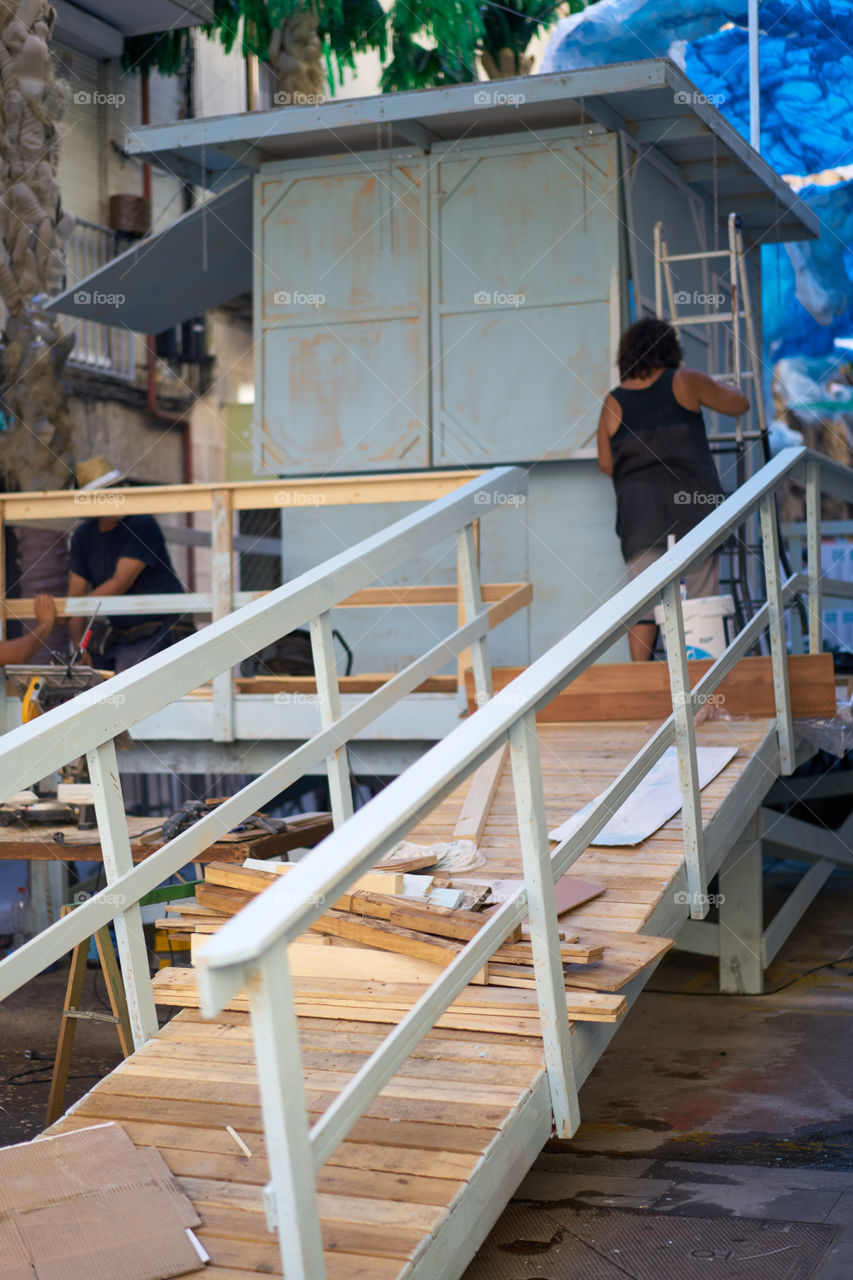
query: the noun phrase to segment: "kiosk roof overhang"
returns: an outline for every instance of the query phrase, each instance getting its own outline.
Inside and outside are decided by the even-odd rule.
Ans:
[[[750,240],[808,239],[817,233],[817,221],[776,172],[770,168],[674,63],[667,59],[654,59],[579,70],[383,95],[329,101],[318,105],[289,105],[264,111],[184,121],[129,131],[126,149],[205,187],[218,187],[245,172],[255,172],[264,162],[370,151],[380,147],[413,145],[428,150],[437,143],[573,125],[592,120],[612,130],[623,130],[644,147],[653,147],[675,166],[687,183],[712,196],[716,160],[718,193],[727,207],[741,211]]]
[[[50,301],[49,310],[153,334],[252,289],[252,177],[264,163],[362,153],[404,145],[424,150],[463,139],[539,131],[591,122],[625,134],[688,187],[718,199],[721,217],[732,209],[742,215],[746,240],[752,244],[814,238],[819,229],[816,217],[670,60],[658,59],[582,70],[308,105],[156,125],[129,132],[127,149],[181,178],[212,189],[212,199],[145,240]]]

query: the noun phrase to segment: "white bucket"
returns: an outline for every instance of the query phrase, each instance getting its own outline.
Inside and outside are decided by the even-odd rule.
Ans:
[[[728,642],[727,633],[727,623],[734,615],[734,600],[729,594],[724,596],[699,597],[682,601],[686,646],[688,659],[715,659],[721,656]],[[658,605],[654,611],[655,622],[662,628],[664,621],[663,605]],[[665,646],[666,640],[663,632]]]

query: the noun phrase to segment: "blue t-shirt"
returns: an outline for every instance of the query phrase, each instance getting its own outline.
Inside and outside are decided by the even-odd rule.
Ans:
[[[69,556],[69,568],[71,572],[87,580],[92,588],[97,588],[112,577],[119,559],[130,558],[143,561],[145,566],[128,590],[127,594],[150,594],[181,593],[184,589],[174,570],[161,528],[155,518],[149,515],[131,515],[121,519],[114,528],[106,532],[100,530],[97,518],[85,520],[72,534]],[[157,619],[170,621],[175,615],[124,615],[109,620],[119,630],[126,630],[139,624]]]

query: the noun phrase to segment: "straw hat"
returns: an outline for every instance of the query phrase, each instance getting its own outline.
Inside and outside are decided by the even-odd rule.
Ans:
[[[76,465],[75,471],[78,488],[84,490],[91,490],[98,489],[112,485],[122,478],[123,473],[119,470],[112,468],[108,459],[101,455],[97,455]]]

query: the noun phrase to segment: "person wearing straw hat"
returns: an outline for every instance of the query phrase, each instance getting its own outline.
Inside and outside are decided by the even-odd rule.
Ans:
[[[86,519],[75,529],[70,542],[68,597],[183,593],[184,589],[175,572],[158,522],[151,515],[131,515],[120,517],[107,514]],[[118,673],[163,650],[179,638],[176,615],[134,615],[109,617],[83,660],[91,663],[94,648],[98,664]],[[79,489],[90,492],[113,485],[124,477],[104,456],[96,456],[78,464],[76,474]],[[72,643],[76,648],[82,637],[86,619],[76,616],[68,620]],[[184,634],[192,629],[183,626]]]

